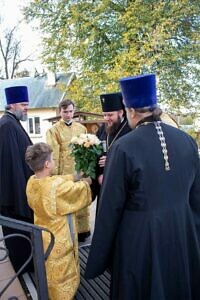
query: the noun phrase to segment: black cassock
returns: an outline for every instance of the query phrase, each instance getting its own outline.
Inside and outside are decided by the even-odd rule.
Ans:
[[[160,142],[154,124],[151,123],[147,125],[142,125],[130,133],[120,138],[113,146],[109,154],[104,174],[104,180],[101,194],[99,212],[97,217],[95,229],[85,274],[86,278],[93,278],[103,273],[106,268],[111,266],[112,281],[111,286],[111,299],[130,300],[200,300],[200,294],[200,180],[200,171],[199,158],[196,144],[191,137],[180,130],[165,124],[161,123],[166,141],[170,167],[170,171],[165,171],[164,159]]]
[[[98,137],[100,141],[106,141],[107,151],[108,152],[111,148],[115,141],[124,135],[131,131],[131,129],[129,125],[126,116],[121,123],[118,129],[112,133],[111,134],[107,134],[105,127],[105,124],[102,125],[97,132],[97,137]],[[92,186],[91,185],[93,197],[94,200],[97,197],[96,211],[98,212],[99,200],[100,190],[101,186],[99,185],[97,180],[94,180]],[[102,174],[103,174],[104,170],[104,168],[97,165],[96,174],[97,177]]]
[[[26,185],[29,178],[33,173],[29,168],[25,161],[25,153],[28,146],[32,144],[31,140],[22,126],[13,114],[6,112],[0,120],[0,213],[4,216],[28,222],[33,223],[33,214],[27,203],[26,194]],[[30,253],[29,245],[26,240],[22,240],[21,238],[6,239],[6,245],[9,251],[10,258],[15,269],[18,270],[28,257]],[[5,227],[3,229],[4,235],[19,232]]]

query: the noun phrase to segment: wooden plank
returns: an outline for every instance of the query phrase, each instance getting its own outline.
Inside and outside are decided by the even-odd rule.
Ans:
[[[80,268],[80,274],[81,282],[75,298],[75,300],[93,300],[91,299],[100,300],[107,300],[109,299],[110,287],[110,278],[111,280],[110,273],[106,272],[100,276],[92,280],[86,280],[84,277],[85,270],[90,247],[91,246],[84,246],[80,248],[79,247]]]

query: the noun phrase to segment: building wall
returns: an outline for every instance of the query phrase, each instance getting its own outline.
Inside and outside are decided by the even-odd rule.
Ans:
[[[46,119],[50,117],[54,117],[56,114],[56,109],[54,108],[45,108],[41,109],[29,109],[28,117],[29,121],[26,122],[22,122],[22,124],[29,135],[33,143],[41,142],[45,142],[46,140],[46,131],[52,126],[50,122],[47,120]],[[37,122],[39,117],[39,124]],[[32,120],[30,123],[30,119]]]

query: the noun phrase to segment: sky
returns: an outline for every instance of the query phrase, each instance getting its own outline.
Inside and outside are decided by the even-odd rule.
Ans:
[[[34,58],[34,62],[27,62],[21,65],[21,70],[25,68],[34,74],[35,68],[39,71],[38,72],[42,71],[43,65],[42,67],[41,63],[38,58],[40,53],[40,46],[41,42],[39,32],[35,31],[30,24],[23,22],[18,33],[18,39],[21,40],[22,48],[22,53],[21,57],[23,58],[28,56],[28,55],[32,54],[32,58]],[[12,28],[17,25],[19,21],[23,19],[23,16],[20,10],[20,8],[29,3],[31,0],[0,0],[0,6],[1,8],[0,13],[1,23],[0,32],[6,28]]]

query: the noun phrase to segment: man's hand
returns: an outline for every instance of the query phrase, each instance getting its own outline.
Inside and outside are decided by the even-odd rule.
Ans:
[[[103,174],[102,173],[99,177],[98,175],[98,181],[99,185],[102,185],[103,178]]]
[[[101,156],[98,162],[99,166],[101,167],[105,167],[106,160],[106,156],[104,155],[105,156]]]

